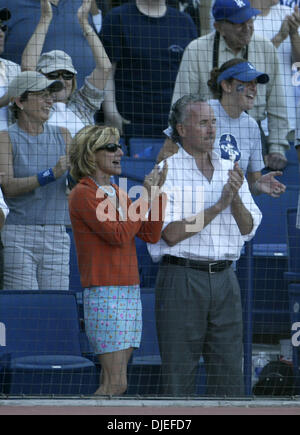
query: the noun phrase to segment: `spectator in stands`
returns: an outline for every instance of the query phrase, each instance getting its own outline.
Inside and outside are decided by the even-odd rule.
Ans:
[[[20,65],[2,58],[0,58],[0,130],[5,130],[8,128],[9,116],[8,108],[7,87],[8,83],[14,79],[21,71]],[[7,30],[7,26],[6,22],[11,18],[11,12],[6,8],[0,10],[0,55],[3,53],[5,44],[5,33]]]
[[[207,379],[207,394],[222,397],[240,396],[244,394],[243,385],[242,360],[243,353],[242,314],[239,285],[231,264],[238,259],[244,243],[253,237],[261,220],[261,214],[254,202],[238,163],[223,159],[213,151],[216,129],[216,121],[213,110],[206,101],[197,96],[189,95],[179,99],[172,108],[170,117],[175,141],[182,143],[178,153],[167,159],[168,173],[163,189],[168,198],[164,225],[161,240],[156,244],[147,246],[154,261],[161,261],[156,284],[156,316],[158,337],[162,362],[164,393],[171,396],[183,395],[187,397],[195,393],[195,377],[201,354],[203,354]]]
[[[68,166],[67,147],[71,140],[71,136],[66,129],[47,124],[53,102],[53,92],[58,92],[63,86],[60,81],[51,81],[37,72],[29,71],[20,73],[8,86],[8,95],[13,103],[12,109],[17,122],[9,127],[7,131],[0,132],[1,153],[0,158],[0,171],[3,175],[2,189],[10,211],[2,232],[4,248],[4,288],[10,290],[69,290],[69,257],[70,243],[65,226],[69,222],[66,192],[66,173]]]
[[[192,18],[197,28],[198,32],[198,36],[205,35],[211,31],[210,25],[212,24],[211,13],[211,6],[212,0],[167,0],[167,4],[172,7],[176,7],[181,11],[189,14]]]
[[[7,107],[1,107],[1,103],[6,105],[7,101],[6,97],[7,85],[9,81],[13,80],[14,77],[20,73],[20,69],[19,65],[9,61],[0,58],[0,126],[0,130],[4,130],[8,128],[8,112]],[[0,56],[3,51],[5,42],[6,23],[11,17],[10,11],[6,8],[0,10]],[[9,210],[4,200],[3,195],[1,188],[0,189],[0,231],[1,231],[4,225],[7,216],[9,212]],[[3,264],[4,260],[3,253],[3,245],[1,236],[1,232],[0,235],[0,290],[3,289]],[[0,176],[1,182],[2,180],[1,174]]]
[[[108,82],[106,95],[103,107],[105,122],[118,128],[127,138],[134,137],[162,137],[162,131],[167,121],[169,108],[176,76],[184,49],[189,42],[197,36],[197,30],[190,16],[166,5],[166,0],[135,0],[135,3],[127,3],[117,8],[112,9],[106,16],[103,22],[101,37],[105,48],[113,65],[113,71]]]
[[[49,27],[52,20],[52,10],[49,2],[45,0],[44,27],[31,38],[22,56],[22,70],[37,70],[42,73],[49,79],[61,80],[64,85],[63,90],[54,95],[55,103],[53,106],[53,111],[48,122],[55,125],[66,127],[73,136],[86,125],[93,124],[95,112],[99,109],[104,98],[104,90],[107,79],[111,69],[111,64],[109,59],[98,36],[88,21],[89,12],[92,0],[83,0],[78,12],[78,19],[89,44],[92,50],[96,63],[96,67],[92,73],[86,78],[83,86],[78,90],[76,90],[76,84],[77,72],[69,55],[61,50],[55,50],[44,53],[40,56],[42,45],[42,39],[45,39]],[[39,45],[35,41],[39,37]],[[44,38],[41,37],[43,31]]]
[[[261,36],[253,33],[254,25],[254,18],[261,12],[250,6],[249,0],[239,2],[232,0],[215,0],[213,8],[214,24],[216,31],[192,41],[185,50],[177,77],[173,97],[173,102],[177,101],[180,96],[191,93],[200,93],[209,97],[210,93],[207,84],[212,69],[235,57],[244,58],[257,65],[270,76],[270,80],[267,86],[259,86],[257,97],[254,107],[249,113],[260,123],[267,115],[270,134],[267,141],[268,149],[264,150],[266,166],[275,170],[283,169],[287,162],[284,151],[289,147],[287,136],[289,130],[283,84],[280,72],[280,66],[276,50],[272,43]]]
[[[198,31],[198,35],[204,35],[212,31],[212,15],[211,17],[212,0],[167,0],[166,3],[167,5],[178,9],[182,12],[188,13],[192,18],[196,26]],[[117,1],[113,0],[109,2],[111,4],[111,8],[121,6],[124,2],[120,0]],[[133,2],[135,0],[129,0],[129,2]]]
[[[95,64],[92,51],[78,21],[77,12],[82,3],[82,0],[49,0],[51,4],[53,12],[53,19],[46,38],[44,46],[44,51],[61,50],[65,52],[73,59],[75,68],[78,73],[77,80],[79,88],[83,85],[85,78],[95,69]],[[40,18],[41,12],[41,0],[15,0],[9,3],[9,7],[12,14],[12,18],[8,24],[6,45],[3,57],[13,61],[18,64],[21,64],[21,58],[24,50]],[[97,22],[99,19],[99,12],[95,0],[92,0],[92,7],[89,19],[90,23],[98,33],[101,27]],[[7,0],[0,0],[0,8],[8,6]]]
[[[278,0],[251,0],[251,6],[262,11],[256,18],[254,25],[255,32],[262,34],[265,38],[270,39],[273,44],[277,49],[283,76],[283,81],[285,89],[286,102],[290,132],[289,139],[294,142],[294,135],[296,124],[296,118],[297,92],[296,94],[297,87],[293,81],[297,68],[292,67],[294,63],[300,63],[300,37],[299,33],[300,15],[298,5],[292,11],[288,6],[280,5]],[[268,132],[266,119],[263,123],[264,131]]]
[[[82,286],[85,288],[84,295],[85,322],[87,334],[94,351],[98,355],[102,370],[100,386],[96,393],[102,395],[121,395],[127,390],[127,364],[134,348],[140,345],[142,323],[138,267],[134,237],[137,236],[150,243],[157,242],[161,235],[163,197],[157,197],[167,173],[166,166],[160,173],[156,167],[145,179],[143,192],[140,198],[132,204],[126,193],[110,182],[110,177],[121,173],[121,159],[123,154],[119,141],[119,133],[116,128],[101,126],[87,126],[76,135],[71,145],[70,153],[71,175],[78,183],[71,193],[69,199],[70,214],[76,246]],[[152,210],[147,218],[148,210],[152,203]],[[151,188],[153,197],[149,201]]]
[[[209,101],[210,106],[214,109],[217,123],[216,138],[213,149],[223,158],[238,162],[240,167],[247,176],[248,181],[252,194],[256,195],[266,193],[276,198],[285,192],[285,186],[273,177],[282,175],[282,171],[274,171],[264,175],[260,174],[264,166],[262,155],[261,138],[259,127],[256,122],[247,112],[253,108],[258,85],[266,84],[269,80],[269,76],[256,70],[252,64],[242,59],[231,59],[223,64],[220,68],[214,68],[211,72],[211,76],[208,85],[215,99]],[[159,155],[158,162],[177,152],[180,145],[175,143],[171,140],[167,140]],[[166,133],[171,136],[171,132],[169,128]]]

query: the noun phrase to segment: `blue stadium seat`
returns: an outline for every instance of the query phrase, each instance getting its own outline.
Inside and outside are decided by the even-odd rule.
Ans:
[[[299,181],[295,184],[287,184],[286,182],[289,177],[287,174],[284,179],[280,180],[287,185],[286,192],[278,198],[273,198],[268,195],[259,195],[254,198],[263,215],[261,224],[256,233],[253,243],[256,245],[260,244],[265,245],[274,245],[274,249],[278,250],[278,245],[282,245],[286,244],[286,213],[287,209],[296,207],[298,202],[299,188]]]
[[[300,230],[296,228],[296,224],[297,208],[287,210],[286,216],[287,224],[287,235],[288,257],[288,271],[284,273],[284,276],[287,281],[288,287],[289,306],[290,318],[290,331],[293,324],[300,322]],[[300,358],[299,347],[293,346],[293,361],[294,371],[297,381],[298,395],[300,391]]]
[[[153,160],[145,159],[137,159],[132,157],[124,156],[121,163],[122,169],[121,177],[128,177],[134,180],[142,182],[147,174],[151,172],[155,165],[155,163]]]
[[[296,228],[296,222],[297,208],[291,208],[286,211],[286,224],[287,228],[286,235],[287,239],[288,257],[288,271],[284,275],[285,278],[289,283],[294,282],[299,283],[300,288],[300,230]]]
[[[142,335],[141,344],[140,348],[135,350],[133,358],[134,361],[141,358],[154,357],[160,360],[160,356],[158,344],[156,328],[155,311],[155,288],[141,288],[141,297],[143,313],[143,328]]]
[[[95,365],[88,359],[82,356],[80,345],[80,333],[77,302],[75,294],[70,292],[50,291],[1,291],[0,296],[0,322],[5,325],[6,335],[6,346],[0,347],[0,364],[2,376],[1,381],[2,392],[9,395],[70,395],[93,394],[98,386],[98,376]]]
[[[130,138],[129,142],[130,156],[140,158],[147,158],[155,161],[159,153],[159,152],[163,145],[165,140],[164,138]]]
[[[69,280],[69,290],[73,292],[82,292],[83,290],[82,285],[81,287],[80,275],[78,267],[77,255],[75,243],[72,228],[67,228],[67,232],[70,238],[70,258],[69,265],[70,269]]]

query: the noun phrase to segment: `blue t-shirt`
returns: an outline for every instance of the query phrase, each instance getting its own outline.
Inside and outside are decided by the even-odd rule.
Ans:
[[[56,49],[62,50],[71,56],[74,66],[78,73],[77,78],[77,82],[79,87],[83,86],[84,78],[92,72],[95,67],[93,55],[86,39],[83,35],[77,16],[77,11],[82,4],[82,0],[60,0],[57,6],[52,5],[53,14],[53,18],[48,30],[42,52],[46,52]],[[8,28],[6,35],[5,49],[1,56],[14,62],[20,64],[23,51],[40,19],[40,0],[14,0],[9,2],[6,0],[0,0],[0,9],[8,7],[11,12],[11,19],[7,22]]]
[[[186,46],[197,37],[197,30],[190,16],[168,6],[165,16],[157,18],[150,17],[141,13],[135,4],[128,3],[111,10],[104,19],[101,34],[101,38],[105,48],[112,62],[117,64],[115,78],[117,107],[123,117],[130,120],[131,124],[126,127],[126,135],[133,136],[161,137],[164,128],[167,123],[174,86],[182,55]]]

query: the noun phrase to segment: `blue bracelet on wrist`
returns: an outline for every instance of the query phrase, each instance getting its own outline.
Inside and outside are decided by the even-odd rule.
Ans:
[[[52,168],[50,168],[37,174],[38,181],[40,185],[40,186],[44,186],[56,180],[53,172]]]

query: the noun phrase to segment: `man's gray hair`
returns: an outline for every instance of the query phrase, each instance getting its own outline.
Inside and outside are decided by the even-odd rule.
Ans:
[[[172,106],[169,117],[169,125],[172,129],[172,133],[171,138],[174,142],[181,142],[181,139],[177,131],[177,124],[181,124],[185,121],[187,114],[187,106],[194,103],[207,103],[207,99],[202,96],[198,94],[188,94],[178,99]]]

